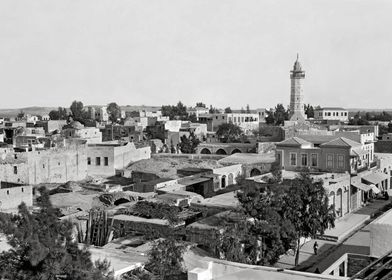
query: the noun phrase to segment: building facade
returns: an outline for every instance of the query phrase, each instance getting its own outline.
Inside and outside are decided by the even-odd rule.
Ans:
[[[348,116],[348,110],[338,107],[323,107],[325,108],[315,109],[314,112],[314,119],[317,120],[337,120],[341,122],[346,123],[349,121]]]

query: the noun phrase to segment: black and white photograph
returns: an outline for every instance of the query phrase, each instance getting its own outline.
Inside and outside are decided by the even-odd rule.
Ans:
[[[0,280],[352,280],[392,280],[392,103],[392,0],[0,0]]]

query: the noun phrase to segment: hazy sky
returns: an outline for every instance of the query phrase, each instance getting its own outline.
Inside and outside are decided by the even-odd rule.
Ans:
[[[189,106],[199,101],[221,107],[241,108],[249,104],[251,108],[270,107],[278,103],[288,104],[290,89],[289,73],[298,51],[306,76],[304,91],[305,102],[323,106],[364,107],[371,108],[392,107],[392,0],[367,0],[283,1],[239,0],[137,0],[0,0],[0,84],[1,108],[32,106],[69,106],[73,99],[81,100],[85,104],[104,104],[114,101],[122,105],[150,105],[173,104],[180,100]]]

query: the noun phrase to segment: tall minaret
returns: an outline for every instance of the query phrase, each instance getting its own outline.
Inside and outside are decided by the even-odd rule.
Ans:
[[[293,69],[290,74],[291,84],[290,107],[290,121],[305,122],[306,119],[304,111],[303,96],[303,91],[302,84],[305,77],[305,73],[302,69],[301,65],[298,60],[298,53],[297,55],[297,59],[294,64]]]

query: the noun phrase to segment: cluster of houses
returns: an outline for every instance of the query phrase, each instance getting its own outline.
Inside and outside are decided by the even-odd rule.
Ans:
[[[290,100],[291,116],[284,126],[269,126],[265,124],[266,110],[233,111],[210,114],[208,109],[201,107],[190,108],[187,113],[195,115],[196,122],[169,119],[159,111],[122,112],[119,124],[110,122],[106,107],[88,107],[88,113],[95,123],[92,127],[73,120],[51,120],[47,115],[39,119],[33,116],[18,120],[2,119],[0,126],[0,211],[14,211],[22,201],[29,207],[33,207],[35,188],[42,185],[52,187],[74,182],[89,190],[87,194],[81,191],[77,194],[79,198],[95,196],[106,214],[112,221],[105,231],[110,233],[102,249],[112,252],[117,248],[122,248],[122,242],[154,233],[158,237],[174,227],[177,234],[188,241],[208,250],[210,241],[208,237],[223,229],[222,221],[235,220],[229,213],[239,205],[235,195],[240,180],[249,180],[263,185],[273,166],[277,164],[282,170],[283,179],[291,179],[304,170],[308,170],[313,178],[322,180],[338,219],[342,219],[347,215],[369,203],[376,196],[382,194],[392,194],[392,156],[375,152],[375,143],[379,136],[377,126],[348,126],[348,111],[342,108],[323,108],[315,110],[315,119],[308,120],[304,114],[302,85],[305,73],[297,59],[291,72],[292,87]],[[312,275],[291,272],[287,275],[275,269],[257,268],[196,256],[200,260],[197,265],[190,265],[189,279],[221,279],[211,276],[228,278],[237,273],[248,273],[250,277],[271,277],[279,274],[282,279],[314,279]],[[137,212],[136,204],[141,200],[162,205],[179,207],[178,220],[175,226],[165,218],[147,217]],[[85,200],[71,199],[67,205],[62,204],[64,216],[78,223],[81,229],[91,228],[90,206],[86,206]],[[217,127],[226,123],[237,124],[248,137],[246,143],[221,143],[216,136]],[[177,148],[182,138],[192,134],[201,141],[194,154],[181,154]],[[117,275],[141,265],[131,261],[116,270]],[[144,260],[139,251],[131,249],[130,254]],[[79,239],[92,238],[85,232]],[[335,275],[333,266],[327,274]],[[348,256],[336,265],[347,262]],[[321,276],[320,279],[335,279]],[[386,135],[384,141],[391,141]],[[62,193],[55,193],[61,199]]]

